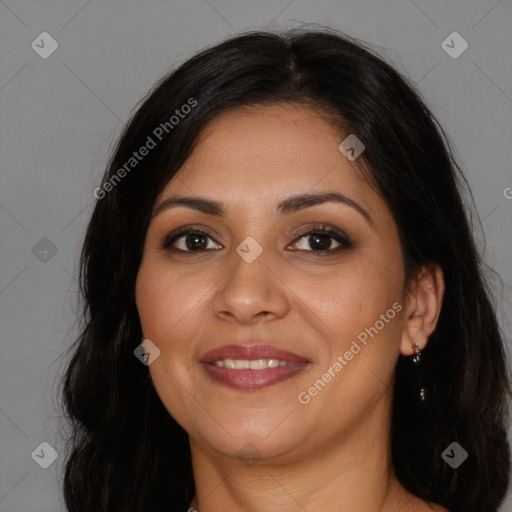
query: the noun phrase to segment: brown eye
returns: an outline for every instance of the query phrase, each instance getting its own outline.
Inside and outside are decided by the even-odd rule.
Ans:
[[[170,235],[165,239],[163,246],[164,249],[186,252],[198,252],[221,248],[219,247],[208,247],[208,239],[213,240],[207,232],[199,229],[186,229]],[[179,241],[178,247],[174,245]],[[183,239],[183,241],[179,240]]]
[[[314,250],[327,250],[331,249],[332,241],[333,241],[333,237],[324,233],[316,233],[308,236],[307,241],[310,247]],[[305,236],[300,238],[306,238]]]
[[[298,240],[305,239],[304,246],[297,249],[300,251],[308,252],[319,255],[336,253],[339,251],[352,248],[353,245],[347,236],[343,233],[323,225],[310,227],[308,231],[302,232],[289,247],[298,246]],[[221,249],[222,247],[214,241],[209,232],[199,228],[188,227],[180,229],[167,236],[163,244],[164,249],[171,251],[186,253],[200,253],[202,252]],[[214,243],[213,246],[207,244],[209,240]],[[333,243],[338,245],[333,248]]]
[[[296,240],[306,239],[303,248],[299,248],[299,250],[316,253],[332,253],[340,251],[340,250],[352,248],[353,246],[348,237],[345,235],[328,227],[322,225],[320,226],[311,228],[307,231],[300,234]],[[336,247],[332,248],[333,240],[339,245]],[[295,246],[299,243],[296,241],[291,245]],[[311,250],[307,248],[308,246]]]

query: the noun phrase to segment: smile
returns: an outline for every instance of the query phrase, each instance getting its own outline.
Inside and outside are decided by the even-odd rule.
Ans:
[[[288,351],[283,350],[269,344],[256,344],[254,345],[229,345],[214,348],[202,356],[199,362],[209,378],[217,383],[240,390],[258,390],[290,379],[312,364],[310,360]]]
[[[257,370],[269,368],[283,367],[288,366],[294,367],[296,364],[281,360],[275,359],[258,359],[254,360],[228,359],[213,361],[215,362],[211,363],[218,367],[224,367],[230,369],[239,370],[246,369]]]

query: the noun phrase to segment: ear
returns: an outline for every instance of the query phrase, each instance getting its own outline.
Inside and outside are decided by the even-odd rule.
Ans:
[[[443,273],[439,263],[430,262],[421,266],[418,271],[410,280],[407,287],[407,293],[406,304],[400,351],[402,355],[409,356],[416,353],[412,345],[415,341],[421,351],[428,343],[428,338],[435,328],[440,314],[445,290],[445,285]]]

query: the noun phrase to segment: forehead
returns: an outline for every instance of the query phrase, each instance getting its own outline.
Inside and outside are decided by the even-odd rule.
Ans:
[[[245,206],[251,205],[255,207],[265,198],[276,202],[282,197],[307,191],[312,192],[329,189],[360,197],[366,194],[376,194],[362,177],[356,163],[348,160],[337,148],[345,136],[313,108],[295,104],[278,104],[269,106],[255,106],[238,108],[222,113],[207,124],[198,138],[194,150],[179,171],[169,182],[160,196],[162,198],[171,193],[183,193],[214,197],[228,204],[239,198],[243,198]]]

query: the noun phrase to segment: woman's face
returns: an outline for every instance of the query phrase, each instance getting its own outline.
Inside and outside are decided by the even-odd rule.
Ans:
[[[357,159],[350,162],[338,147],[344,138],[306,106],[280,105],[240,109],[221,114],[208,125],[191,156],[157,199],[154,211],[170,196],[184,196],[219,206],[196,208],[193,203],[162,207],[150,222],[135,291],[144,336],[160,349],[160,355],[148,366],[156,391],[168,411],[189,433],[191,442],[212,453],[235,457],[252,452],[255,457],[277,457],[281,460],[299,459],[349,437],[357,425],[361,432],[383,427],[390,414],[393,372],[400,351],[404,328],[403,295],[404,270],[397,228],[388,207],[356,171]],[[338,194],[344,201],[290,201],[294,196]],[[172,234],[187,225],[192,234]],[[221,352],[206,354],[221,347]]]

